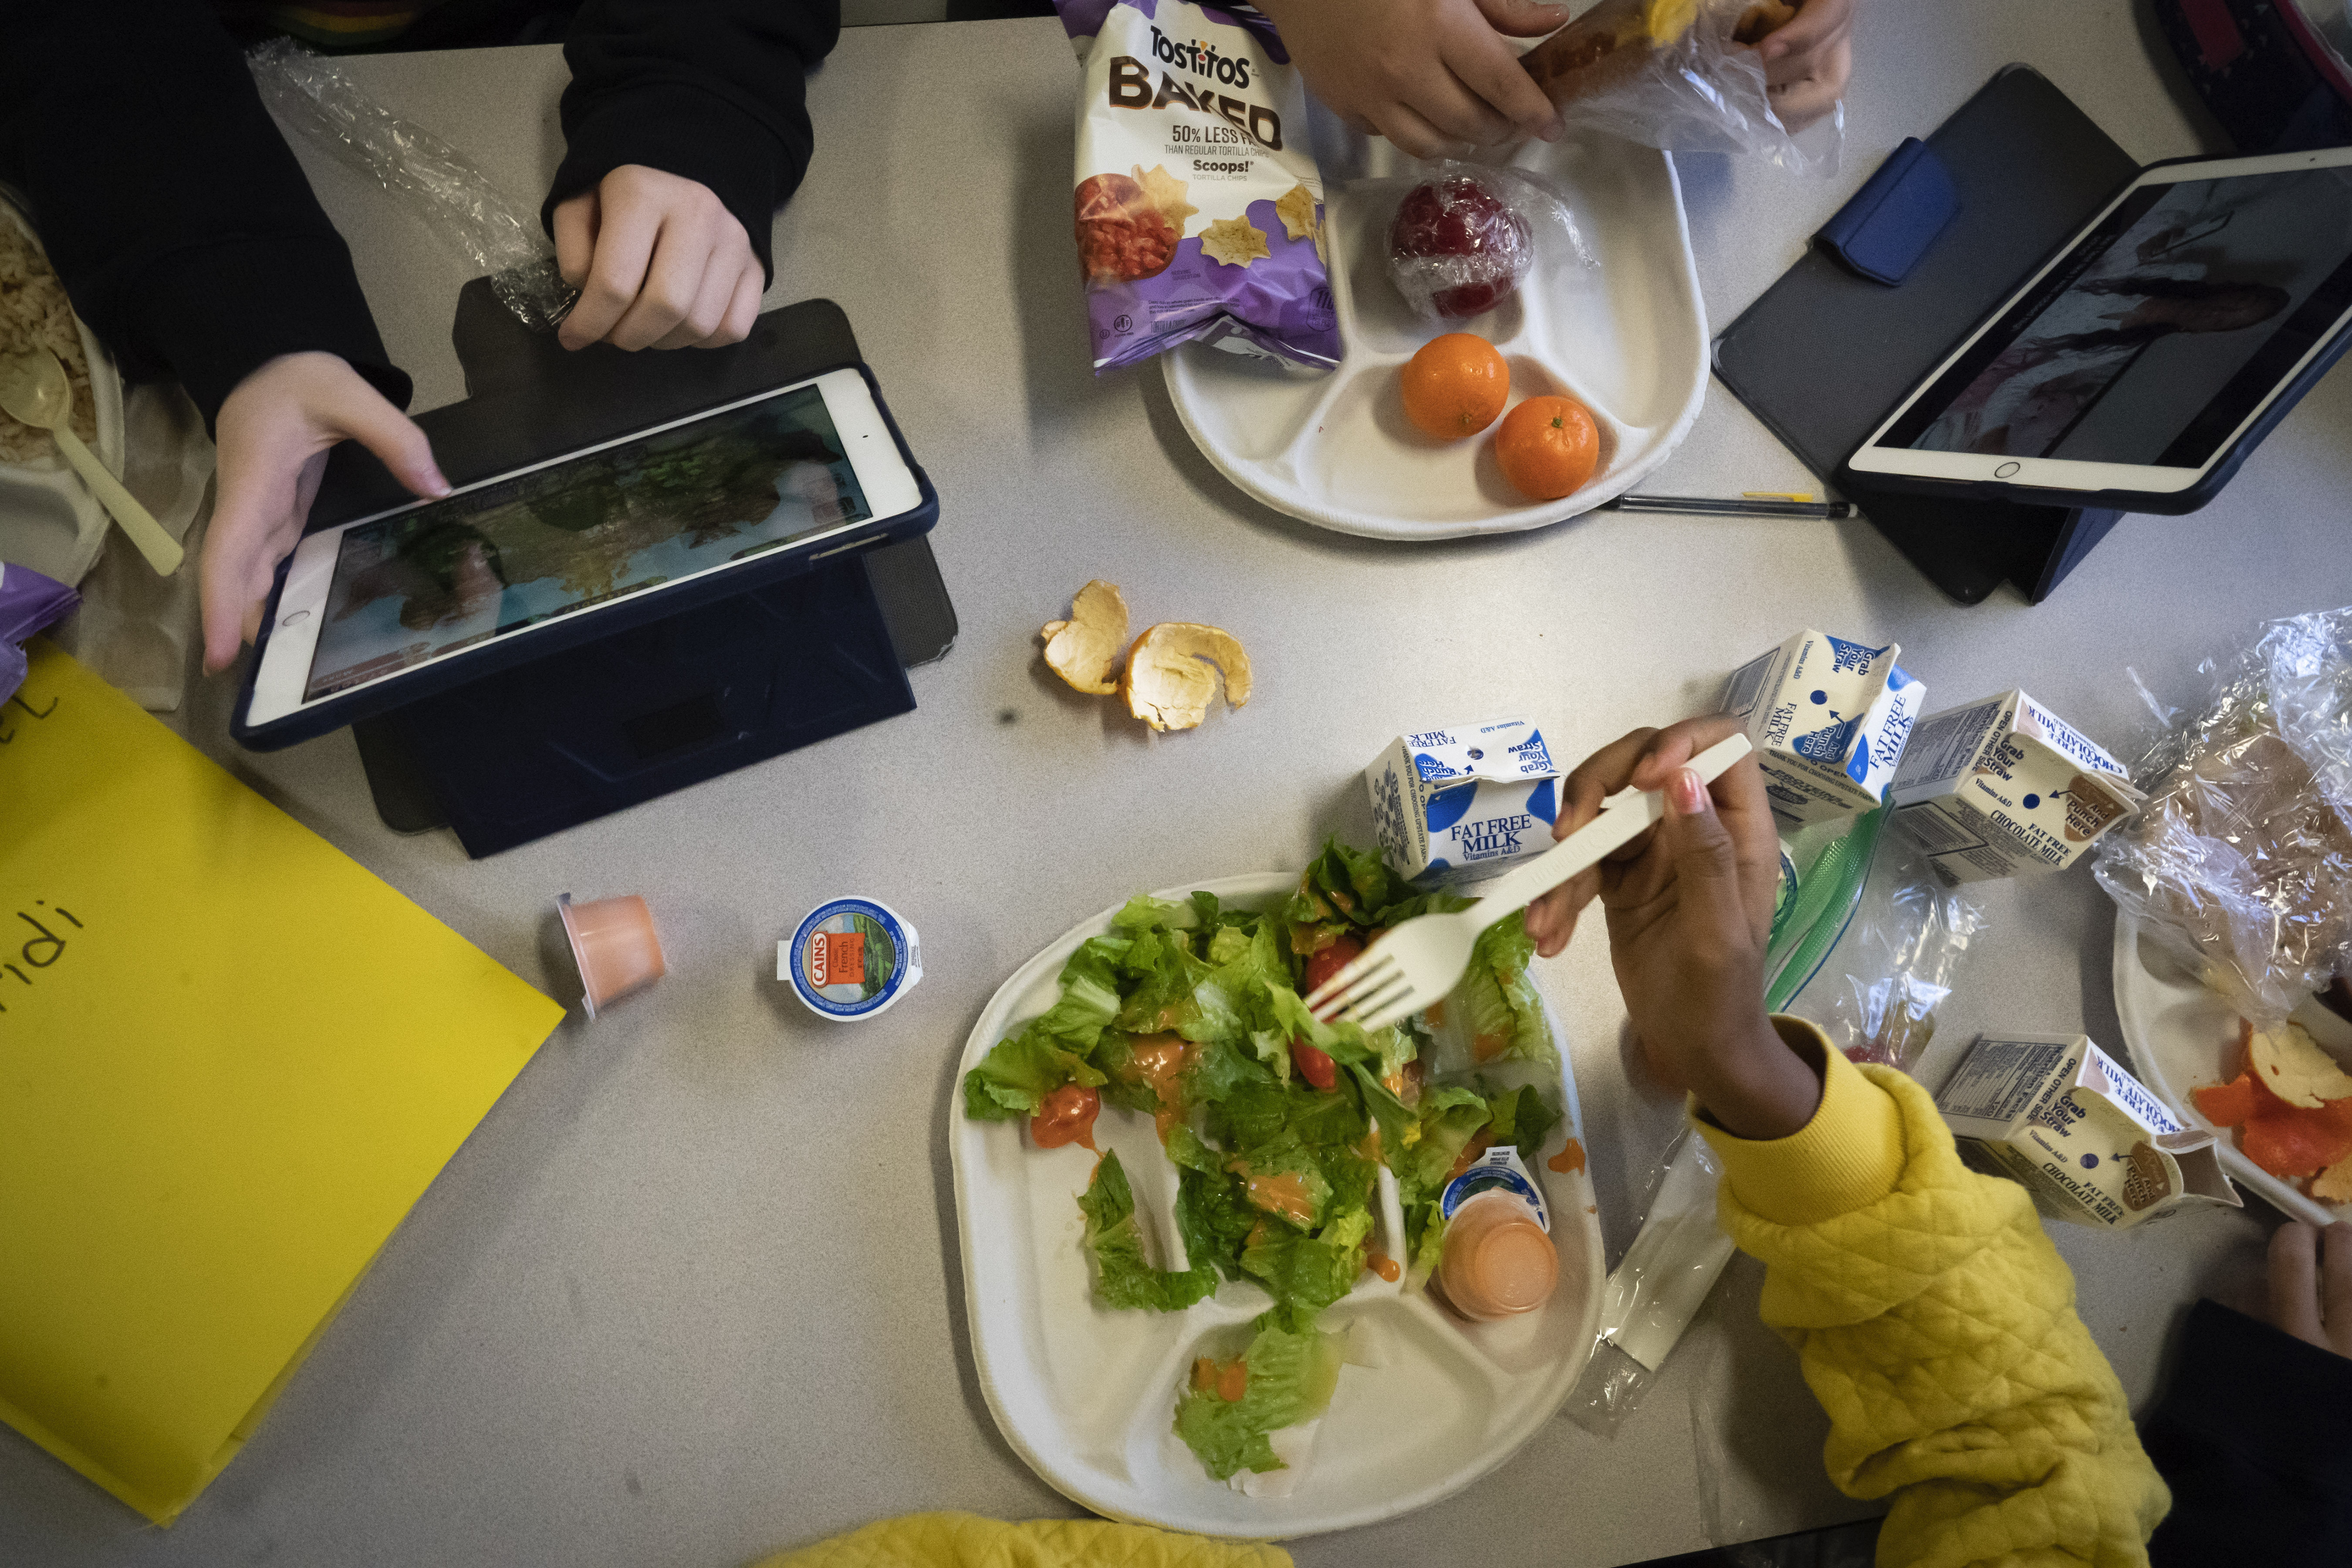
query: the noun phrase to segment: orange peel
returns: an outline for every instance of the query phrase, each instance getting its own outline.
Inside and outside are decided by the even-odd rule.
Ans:
[[[1239,641],[1223,629],[1195,623],[1166,622],[1151,626],[1134,640],[1118,688],[1133,715],[1157,731],[1188,730],[1202,722],[1222,682],[1226,702],[1234,709],[1245,705],[1251,692],[1252,674],[1248,656]]]
[[[2347,1155],[2328,1167],[2312,1181],[2311,1192],[2313,1196],[2321,1201],[2333,1204],[2352,1203],[2352,1155]]]
[[[1093,579],[1073,596],[1070,618],[1048,623],[1039,632],[1045,640],[1044,657],[1050,668],[1075,690],[1096,695],[1112,695],[1122,689],[1111,671],[1127,640],[1130,616],[1118,587],[1106,581]]]
[[[2352,1079],[2300,1025],[2289,1023],[2276,1028],[2252,1032],[2248,1047],[2249,1065],[2263,1086],[2287,1104],[2314,1110],[2326,1101],[2352,1097]]]

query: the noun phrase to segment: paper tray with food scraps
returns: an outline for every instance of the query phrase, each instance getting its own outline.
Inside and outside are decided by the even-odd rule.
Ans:
[[[2327,1203],[2257,1164],[2242,1148],[2241,1131],[2216,1124],[2201,1109],[2197,1091],[2220,1089],[2244,1069],[2241,1014],[2223,995],[2205,984],[2152,939],[2144,940],[2143,922],[2130,913],[2118,914],[2113,956],[2114,988],[2123,1038],[2137,1073],[2188,1125],[2213,1131],[2221,1162],[2232,1180],[2256,1192],[2284,1214],[2319,1226],[2352,1218],[2352,1203]],[[2352,1025],[2315,998],[2295,1013],[2293,1021],[2336,1060],[2352,1058]]]
[[[1574,226],[1534,225],[1535,267],[1515,293],[1484,314],[1455,321],[1428,319],[1411,309],[1390,276],[1389,231],[1402,199],[1428,175],[1388,143],[1345,132],[1318,109],[1313,116],[1324,184],[1332,290],[1344,354],[1337,369],[1319,374],[1193,342],[1162,356],[1167,384],[1181,422],[1215,468],[1247,494],[1281,512],[1357,535],[1422,541],[1525,530],[1578,515],[1624,492],[1660,466],[1688,431],[1702,404],[1708,372],[1706,324],[1675,167],[1669,154],[1606,136],[1572,134],[1556,145],[1532,142],[1511,159],[1562,197]],[[1532,396],[1568,395],[1585,405],[1600,432],[1600,459],[1583,486],[1559,500],[1530,501],[1503,476],[1490,435],[1442,443],[1418,432],[1403,415],[1398,389],[1401,368],[1429,340],[1457,330],[1491,341],[1509,367],[1511,407]]]
[[[1267,1539],[1349,1528],[1400,1515],[1457,1491],[1500,1464],[1555,1411],[1579,1376],[1591,1346],[1606,1269],[1572,1079],[1563,1050],[1555,1058],[1493,1060],[1475,1075],[1496,1108],[1523,1095],[1520,1130],[1541,1126],[1532,1142],[1489,1151],[1482,1159],[1503,1164],[1520,1154],[1548,1212],[1558,1282],[1539,1307],[1496,1321],[1470,1321],[1438,1302],[1412,1260],[1407,1190],[1383,1163],[1369,1193],[1369,1234],[1345,1247],[1340,1274],[1318,1318],[1311,1416],[1265,1435],[1269,1446],[1223,1480],[1210,1473],[1217,1422],[1244,1414],[1234,1399],[1271,1372],[1255,1323],[1282,1315],[1268,1289],[1190,1258],[1175,1215],[1188,1178],[1171,1154],[1212,1170],[1236,1168],[1190,1130],[1216,1125],[1187,1111],[1164,1148],[1153,1117],[1103,1102],[1092,1126],[1098,1155],[1076,1141],[1044,1148],[1031,1119],[977,1120],[958,1094],[948,1125],[974,1360],[987,1402],[1006,1438],[1040,1476],[1073,1500],[1109,1517],[1223,1537]],[[1014,972],[981,1015],[961,1058],[968,1079],[995,1047],[1056,1006],[1065,968],[1090,940],[1134,930],[1140,900],[1083,922]],[[1152,897],[1180,910],[1213,900],[1209,921],[1237,927],[1189,945],[1237,963],[1244,911],[1296,910],[1300,877],[1264,873],[1187,885]],[[1202,1274],[1172,1310],[1104,1306],[1113,1220],[1152,1290]],[[1417,1102],[1425,1117],[1440,1084],[1470,1079],[1464,1024],[1473,974],[1423,1045],[1436,1063]],[[1517,1007],[1553,1048],[1565,1047],[1559,1022],[1520,966]],[[1365,1071],[1363,1094],[1320,1093],[1338,1110],[1373,1104],[1370,1070],[1340,1066],[1338,1074]],[[1264,1215],[1250,1241],[1300,1238]],[[1365,1138],[1366,1158],[1380,1160],[1386,1126]],[[1423,1200],[1412,1210],[1425,1228],[1434,1209]],[[1103,1178],[1115,1169],[1126,1177],[1110,1194]],[[1293,1105],[1318,1102],[1288,1085]]]

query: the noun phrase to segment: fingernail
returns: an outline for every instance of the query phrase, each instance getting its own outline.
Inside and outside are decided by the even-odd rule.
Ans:
[[[1669,783],[1667,793],[1672,805],[1679,815],[1695,816],[1703,814],[1709,805],[1706,785],[1695,769],[1685,767],[1679,770]]]
[[[437,498],[450,494],[453,488],[435,464],[428,463],[422,474],[427,493]]]
[[[1564,134],[1564,122],[1559,116],[1554,115],[1538,133],[1541,139],[1549,142],[1559,141]]]

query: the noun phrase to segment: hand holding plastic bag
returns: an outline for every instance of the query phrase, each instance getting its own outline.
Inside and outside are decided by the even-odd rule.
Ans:
[[[562,320],[578,295],[558,275],[552,246],[477,168],[449,144],[382,108],[332,61],[281,37],[251,49],[247,59],[261,98],[288,125],[396,197],[408,210],[489,275],[497,296],[532,331],[550,330]]]
[[[1523,64],[1553,101],[1566,129],[1599,132],[1674,153],[1744,153],[1798,173],[1834,174],[1843,140],[1842,90],[1855,0],[1805,0],[1800,7],[1743,0],[1604,0],[1524,57]],[[1778,79],[1803,135],[1776,111],[1771,89]]]

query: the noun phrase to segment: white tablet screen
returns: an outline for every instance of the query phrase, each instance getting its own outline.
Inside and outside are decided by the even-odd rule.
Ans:
[[[871,516],[866,498],[818,387],[811,385],[343,531],[303,700],[313,700],[485,640],[772,549]]]
[[[1874,445],[1885,447],[2193,468],[2203,466],[2352,306],[2352,167],[2327,167],[2138,186],[1898,418]]]

